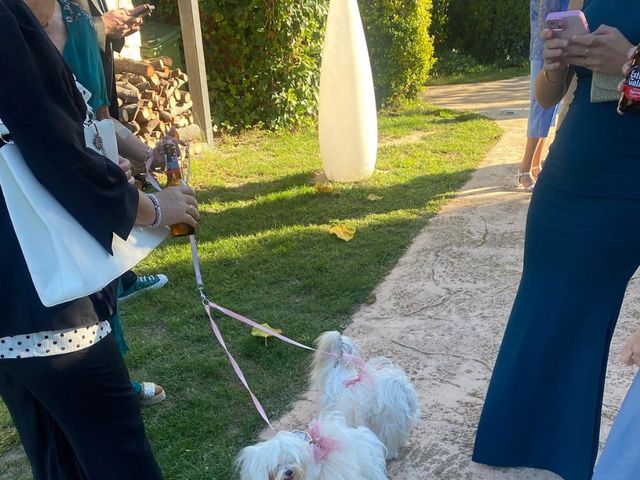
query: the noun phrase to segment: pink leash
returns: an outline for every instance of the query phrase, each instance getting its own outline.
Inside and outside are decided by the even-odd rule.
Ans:
[[[194,235],[189,236],[196,282],[202,303],[209,319],[211,327],[218,341],[225,351],[234,370],[241,382],[248,391],[255,407],[260,415],[270,428],[275,430],[266,413],[264,408],[251,389],[239,365],[227,347],[220,330],[211,313],[211,308],[246,325],[250,326],[279,339],[284,342],[305,350],[316,352],[317,350],[289,338],[244,316],[232,311],[209,300],[206,295],[205,292],[196,240]],[[344,384],[348,388],[361,381],[366,380],[366,373],[364,367],[364,361],[361,357],[346,354],[342,357],[353,363],[362,372],[352,379],[345,380]],[[337,354],[327,353],[325,354],[338,358]]]
[[[215,309],[221,313],[245,324],[277,338],[296,347],[311,351],[315,351],[315,349],[295,341],[287,337],[248,318],[210,301],[206,296],[202,277],[199,256],[195,236],[189,236],[197,287],[200,295],[201,301],[209,318],[211,327],[218,341],[225,351],[234,370],[237,376],[248,391],[255,406],[259,414],[271,429],[275,430],[266,413],[264,408],[251,389],[241,369],[233,356],[227,348],[220,330],[212,316],[211,309]]]

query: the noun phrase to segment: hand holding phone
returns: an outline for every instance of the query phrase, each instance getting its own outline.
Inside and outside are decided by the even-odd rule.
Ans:
[[[142,18],[146,16],[150,16],[154,11],[156,7],[154,5],[148,4],[144,4],[138,6],[131,10],[131,15],[136,17],[140,17]]]
[[[582,35],[590,33],[587,20],[583,12],[578,10],[572,10],[570,11],[550,13],[546,18],[547,28],[552,31],[554,38],[559,38],[567,40],[572,40],[575,35]]]

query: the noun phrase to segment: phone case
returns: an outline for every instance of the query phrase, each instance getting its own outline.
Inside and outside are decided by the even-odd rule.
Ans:
[[[569,39],[578,34],[586,34],[590,32],[587,20],[583,12],[578,10],[572,10],[570,11],[550,13],[546,18],[548,28],[554,32],[555,37]]]

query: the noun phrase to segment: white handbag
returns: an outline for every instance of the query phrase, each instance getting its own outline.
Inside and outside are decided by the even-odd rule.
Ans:
[[[92,95],[81,83],[76,80],[76,85],[86,103],[87,111],[84,127],[85,142],[86,146],[103,155],[117,165],[119,164],[117,141],[114,124],[112,119],[106,119],[98,121],[94,119],[94,113],[88,103]]]
[[[117,165],[118,163],[118,154],[117,141],[115,131],[115,127],[112,119],[105,119],[100,121],[90,120],[86,122],[84,131],[86,146],[103,155]]]
[[[87,296],[103,288],[145,258],[168,234],[168,228],[134,227],[126,241],[114,234],[112,243],[113,255],[109,254],[90,233],[83,228],[36,179],[26,163],[16,144],[8,143],[0,148],[0,185],[11,220],[34,285],[43,305],[49,307]],[[0,121],[0,137],[8,133]]]

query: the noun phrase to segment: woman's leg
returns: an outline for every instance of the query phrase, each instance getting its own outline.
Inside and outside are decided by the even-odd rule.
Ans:
[[[545,142],[546,138],[540,138],[538,140],[536,149],[531,162],[531,166],[530,170],[533,177],[537,180],[541,170],[542,156],[544,149]]]
[[[540,143],[542,139],[532,137],[528,137],[518,173],[518,182],[525,188],[529,187],[535,183],[535,179],[534,172],[532,172],[534,161],[536,157],[536,153],[538,152]],[[538,164],[539,162],[539,156],[538,158]]]
[[[57,462],[65,465],[77,462],[85,476],[92,480],[137,479],[158,479],[162,477],[145,435],[138,399],[132,388],[127,371],[112,335],[109,335],[92,347],[75,353],[52,357],[14,360],[6,360],[0,363],[0,371],[22,385],[39,403],[63,433],[72,449],[74,456]],[[35,454],[41,456],[46,445],[42,445]],[[29,436],[33,433],[27,428],[20,436]],[[23,422],[19,421],[15,423],[20,430]],[[19,415],[23,414],[22,407],[18,405]]]
[[[73,480],[82,480],[86,478],[77,462],[73,450],[66,437],[52,417],[35,397],[9,374],[3,371],[0,375],[0,394],[11,415],[20,437],[22,444],[31,466],[34,480],[54,480],[58,479]]]
[[[498,356],[477,432],[474,461],[497,466],[524,466],[552,470],[568,480],[589,480],[597,452],[603,388],[609,345],[627,284],[640,262],[640,201],[584,197],[560,191],[541,181],[534,191],[527,222],[523,276]]]

